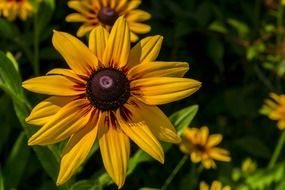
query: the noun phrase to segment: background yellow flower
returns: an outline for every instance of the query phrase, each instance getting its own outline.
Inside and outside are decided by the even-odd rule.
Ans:
[[[2,15],[8,19],[8,20],[12,21],[16,19],[18,17],[22,20],[26,20],[32,13],[33,12],[33,8],[29,1],[27,0],[0,0],[0,15]]]
[[[271,99],[266,99],[261,111],[263,114],[268,115],[268,117],[272,120],[278,121],[277,125],[279,129],[285,130],[285,95],[278,95],[274,93],[270,93],[270,95]]]
[[[219,181],[213,181],[210,187],[206,182],[202,181],[201,183],[200,181],[200,190],[231,190],[231,187],[229,186],[225,186],[223,187],[222,183]]]
[[[138,40],[137,34],[143,34],[149,32],[152,28],[149,26],[140,22],[147,20],[151,18],[150,14],[142,10],[137,9],[141,2],[141,0],[73,0],[68,2],[68,6],[73,9],[79,13],[73,13],[67,16],[66,19],[67,22],[81,22],[84,24],[77,30],[77,36],[81,37],[92,30],[96,26],[100,25],[109,31],[119,16],[124,16],[127,21],[130,28],[131,34],[131,41],[133,42]]]
[[[202,162],[203,166],[207,169],[214,168],[216,167],[214,160],[229,162],[231,159],[227,150],[220,148],[214,147],[217,145],[222,141],[222,135],[220,134],[215,134],[209,135],[209,131],[208,127],[205,126],[200,128],[185,128],[181,137],[182,137],[182,141],[180,145],[180,150],[185,153],[190,155],[191,160],[193,163],[197,163]]]

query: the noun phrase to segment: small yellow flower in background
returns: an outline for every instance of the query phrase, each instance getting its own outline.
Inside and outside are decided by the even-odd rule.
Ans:
[[[8,19],[10,21],[14,21],[18,16],[21,20],[25,21],[31,15],[33,11],[33,7],[32,6],[28,0],[0,0],[0,15],[2,15]]]
[[[197,163],[202,162],[203,166],[207,169],[214,168],[216,167],[214,160],[229,162],[231,159],[227,150],[220,148],[214,147],[217,145],[222,141],[222,135],[220,134],[215,134],[209,135],[209,131],[208,127],[204,126],[199,129],[197,128],[185,128],[183,132],[181,137],[182,141],[180,145],[180,150],[185,153],[190,155],[191,160],[193,163]]]
[[[201,183],[200,181],[200,188],[198,189],[203,190],[231,190],[231,187],[229,186],[225,186],[223,187],[222,183],[218,181],[213,181],[210,187],[206,182],[202,181]]]
[[[160,162],[164,163],[164,152],[158,140],[177,144],[181,141],[170,121],[156,105],[164,104],[184,98],[196,92],[200,88],[201,83],[192,79],[181,78],[189,68],[188,63],[182,62],[167,62],[155,61],[160,51],[162,40],[161,36],[146,37],[130,50],[130,32],[126,20],[121,16],[116,22],[110,34],[103,27],[99,26],[90,33],[89,48],[76,38],[66,33],[55,31],[52,40],[54,47],[63,57],[71,69],[53,69],[45,76],[33,78],[23,82],[23,87],[31,91],[52,96],[35,106],[26,121],[31,124],[43,126],[29,139],[29,145],[44,145],[53,144],[69,138],[68,142],[63,152],[57,184],[63,184],[71,177],[85,160],[96,138],[98,139],[103,163],[108,173],[120,189],[124,185],[130,152],[130,139],[134,142],[144,151]]]
[[[113,25],[119,16],[124,16],[129,26],[131,33],[131,41],[134,42],[138,40],[137,34],[142,34],[147,33],[151,30],[151,26],[141,23],[151,18],[150,14],[142,10],[136,8],[141,4],[141,0],[72,0],[68,2],[68,6],[73,9],[79,13],[73,13],[67,16],[66,19],[67,22],[83,22],[83,25],[78,29],[77,34],[78,38],[83,36],[99,25],[103,26],[107,31],[110,31]]]
[[[273,99],[266,99],[264,104],[261,110],[262,113],[268,116],[271,120],[275,120],[278,121],[277,125],[279,129],[284,130],[285,128],[285,95],[280,95],[280,96],[274,93],[270,93],[270,97]]]
[[[242,163],[242,164],[241,168],[244,173],[248,174],[252,173],[256,170],[257,166],[255,162],[250,158],[246,158]]]

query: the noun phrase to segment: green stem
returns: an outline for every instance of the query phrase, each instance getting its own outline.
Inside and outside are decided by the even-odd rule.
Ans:
[[[168,186],[172,181],[176,175],[182,167],[186,161],[186,160],[190,158],[189,157],[188,155],[184,155],[183,157],[176,166],[172,172],[166,180],[164,184],[163,185],[160,190],[166,190]]]
[[[275,148],[274,152],[268,165],[269,168],[271,168],[275,165],[280,154],[284,145],[285,141],[285,131],[283,131]]]
[[[38,17],[37,12],[35,16],[34,15],[34,20],[32,21],[34,21],[33,25],[34,29],[34,55],[33,59],[34,73],[37,77],[40,73],[39,62],[39,33],[37,25],[37,20],[38,22],[37,17]]]
[[[281,31],[283,27],[282,24],[283,26],[283,7],[282,0],[279,0],[278,6],[278,10],[277,23],[278,32],[277,37],[277,44],[279,44],[281,42],[282,38],[282,33]]]

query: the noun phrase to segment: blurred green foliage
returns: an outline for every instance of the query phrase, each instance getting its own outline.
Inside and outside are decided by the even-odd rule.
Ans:
[[[284,17],[283,5],[278,0],[255,0],[249,1],[225,0],[158,0],[154,1],[144,0],[140,8],[152,13],[152,19],[148,22],[152,27],[151,35],[159,34],[165,37],[159,60],[166,60],[187,61],[190,65],[190,70],[186,75],[203,82],[203,87],[194,95],[189,98],[161,107],[179,131],[188,126],[198,127],[204,125],[209,126],[211,133],[221,133],[224,137],[222,145],[231,152],[232,162],[228,163],[218,163],[217,169],[197,172],[199,167],[187,161],[169,185],[168,189],[192,190],[198,188],[199,181],[204,180],[210,182],[214,180],[219,180],[237,190],[249,190],[253,189],[268,190],[285,190],[285,173],[284,150],[279,156],[276,162],[271,168],[268,165],[281,133],[276,127],[276,123],[259,114],[259,110],[270,92],[284,93],[285,56]],[[57,176],[60,155],[62,150],[62,143],[56,145],[44,147],[27,147],[27,137],[35,131],[34,127],[26,124],[24,120],[29,113],[32,106],[45,97],[25,92],[21,87],[21,81],[36,75],[45,74],[49,69],[57,67],[64,67],[64,62],[53,48],[51,44],[52,29],[55,29],[75,34],[79,24],[65,23],[65,16],[72,11],[67,8],[65,0],[44,0],[36,10],[35,16],[24,22],[18,21],[10,22],[1,17],[0,22],[0,126],[0,189],[33,189],[46,190],[57,189],[54,182]],[[164,165],[160,165],[140,150],[135,147],[129,162],[128,177],[123,189],[139,189],[143,190],[160,188],[183,156],[176,145],[163,144],[166,154],[166,160]],[[83,190],[117,189],[102,167],[102,163],[97,144],[93,149],[89,159],[73,178],[59,189]],[[257,169],[249,175],[241,170],[242,161],[249,156],[257,163]],[[32,3],[37,6],[36,0]]]

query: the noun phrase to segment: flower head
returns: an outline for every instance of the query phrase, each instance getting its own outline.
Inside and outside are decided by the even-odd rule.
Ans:
[[[256,162],[254,161],[250,158],[246,158],[242,163],[241,168],[242,171],[247,174],[251,174],[252,173],[256,170],[257,166]]]
[[[273,99],[266,99],[261,111],[263,114],[268,115],[268,116],[271,120],[275,120],[278,121],[277,125],[279,129],[285,129],[285,95],[280,95],[280,96],[274,93],[270,93],[270,97]]]
[[[209,131],[207,127],[201,127],[200,129],[196,128],[185,128],[182,135],[182,141],[180,145],[180,150],[186,154],[190,154],[191,160],[193,163],[197,163],[202,162],[203,166],[207,169],[214,168],[216,167],[214,160],[229,162],[231,160],[228,151],[224,149],[215,147],[217,145],[222,141],[222,135],[218,134],[215,134],[209,135]]]
[[[165,162],[163,150],[158,140],[174,143],[179,143],[180,139],[177,135],[175,129],[168,119],[156,105],[167,103],[184,98],[197,91],[202,83],[192,79],[181,78],[188,69],[188,64],[183,62],[168,62],[154,61],[158,55],[162,41],[162,36],[146,37],[130,50],[130,33],[126,20],[121,16],[116,22],[110,34],[101,25],[90,33],[89,48],[76,38],[66,33],[55,31],[52,40],[54,46],[64,58],[71,69],[53,69],[45,76],[37,77],[23,82],[23,87],[31,91],[52,96],[37,105],[26,120],[29,124],[43,125],[29,140],[29,145],[46,145],[56,143],[68,138],[69,139],[62,156],[57,184],[61,184],[68,180],[85,160],[96,138],[98,139],[102,158],[105,168],[116,184],[120,187],[124,184],[130,151],[130,139],[134,142],[143,150],[161,163]]]
[[[231,190],[231,187],[229,186],[225,186],[223,187],[222,183],[219,181],[213,181],[210,187],[206,182],[202,181],[201,183],[200,181],[200,188],[198,189],[203,190]]]
[[[67,22],[83,22],[83,25],[78,29],[77,36],[81,37],[99,25],[103,26],[107,31],[110,31],[119,16],[124,16],[129,26],[131,34],[131,41],[134,42],[138,40],[137,34],[143,34],[149,32],[151,28],[147,25],[140,22],[150,19],[151,15],[145,11],[137,9],[141,2],[141,0],[125,0],[121,1],[109,0],[72,0],[68,2],[68,6],[73,9],[79,13],[73,13],[67,16],[66,19]]]
[[[8,19],[8,20],[12,21],[16,19],[18,17],[22,20],[26,20],[32,13],[33,12],[33,8],[29,1],[27,0],[0,0],[0,15],[2,15]]]

